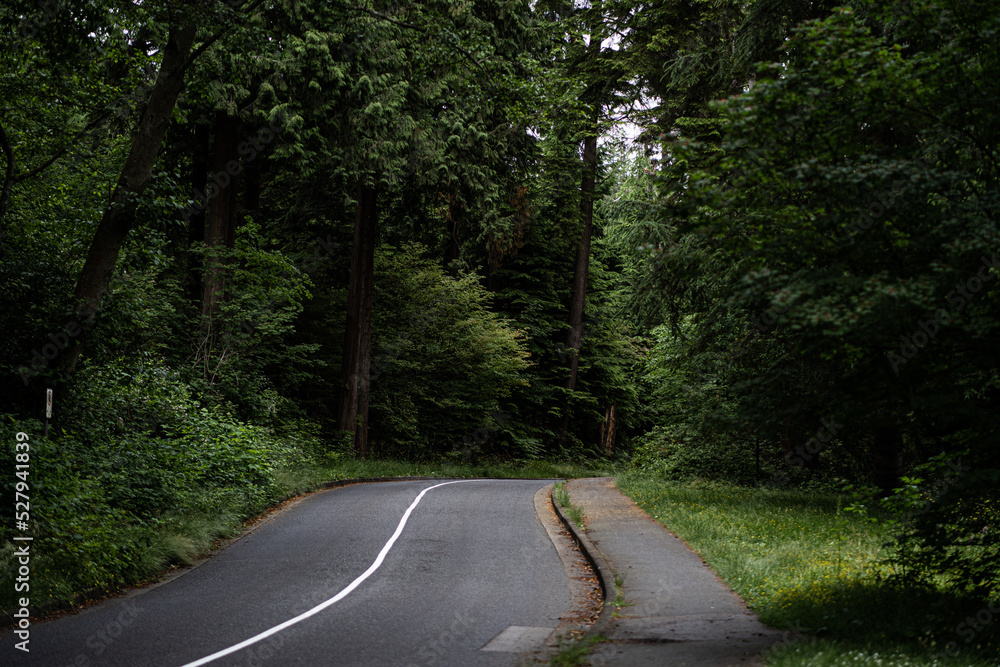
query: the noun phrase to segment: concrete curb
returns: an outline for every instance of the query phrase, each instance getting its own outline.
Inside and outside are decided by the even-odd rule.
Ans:
[[[555,496],[555,487],[550,493],[550,499],[555,510],[560,519],[570,532],[587,561],[591,564],[598,578],[604,598],[604,604],[602,610],[597,619],[586,632],[584,637],[589,638],[600,634],[605,630],[612,620],[615,612],[614,602],[617,598],[618,593],[613,574],[604,557],[583,531],[574,524],[565,514]]]

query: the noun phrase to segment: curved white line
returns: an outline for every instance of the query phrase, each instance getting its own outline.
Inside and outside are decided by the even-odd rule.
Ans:
[[[181,667],[198,667],[235,652],[260,641],[318,613],[346,597],[378,569],[394,544],[401,534],[411,514],[426,493],[431,490],[446,485],[474,480],[456,480],[438,484],[422,490],[404,513],[395,531],[369,568],[336,595],[303,613],[237,644],[190,663],[185,664]]]

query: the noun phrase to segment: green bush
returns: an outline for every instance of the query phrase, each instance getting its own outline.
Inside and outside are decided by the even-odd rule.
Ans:
[[[875,520],[888,526],[894,535],[883,558],[897,582],[910,587],[926,587],[937,586],[982,599],[996,598],[1000,593],[1000,537],[997,527],[1000,522],[1000,493],[997,486],[1000,476],[996,468],[965,451],[954,454],[941,454],[916,467],[890,495],[880,495],[875,488],[853,488],[856,503],[849,510],[869,517],[877,512]]]
[[[38,421],[17,421],[7,414],[0,422],[0,433],[5,461],[13,462],[16,432],[27,432],[31,449],[29,476],[33,546],[31,597],[33,610],[42,612],[84,596],[101,594],[154,576],[170,563],[188,561],[219,537],[238,529],[242,520],[258,514],[281,497],[286,487],[279,480],[279,471],[314,460],[321,450],[313,435],[290,428],[281,437],[268,428],[245,423],[217,408],[203,407],[176,375],[159,368],[127,370],[122,366],[100,369],[91,366],[78,373],[60,405],[60,423],[77,424],[78,430],[53,429],[51,438],[42,438]],[[13,551],[0,553],[4,577],[0,605],[7,610],[13,606],[12,568],[7,561]],[[5,508],[0,536],[7,539],[15,533],[10,507]],[[15,478],[9,476],[0,483],[0,491],[13,498]]]
[[[504,441],[506,417],[501,412],[501,403],[516,387],[524,385],[523,371],[530,365],[522,333],[512,328],[507,320],[489,310],[490,296],[473,273],[449,278],[436,262],[424,258],[421,247],[413,245],[399,249],[383,248],[376,258],[371,373],[371,449],[376,456],[394,456],[413,459],[432,459],[448,454],[467,459],[490,453],[525,454],[518,442]]]
[[[632,461],[634,467],[668,480],[685,480],[696,478],[727,481],[739,484],[754,484],[759,481],[752,450],[748,447],[730,444],[723,441],[714,441],[686,433],[682,427],[659,426],[638,439]]]

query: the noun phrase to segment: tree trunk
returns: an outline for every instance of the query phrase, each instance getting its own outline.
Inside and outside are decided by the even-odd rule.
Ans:
[[[206,214],[208,181],[210,166],[209,157],[211,149],[211,133],[208,125],[200,124],[195,128],[195,145],[191,167],[191,177],[192,199],[195,203],[193,209],[188,209],[188,240],[190,245],[205,242]],[[203,281],[203,259],[198,253],[190,252],[188,260],[188,273],[190,281],[188,296],[193,305],[203,299],[204,286]]]
[[[78,311],[97,307],[109,286],[120,250],[135,221],[136,198],[148,184],[155,165],[177,100],[184,87],[183,77],[185,60],[189,57],[196,32],[195,26],[175,27],[171,28],[158,75],[149,97],[138,131],[107,207],[98,226],[74,291],[74,300]],[[67,351],[64,364],[69,371],[74,368],[82,349],[81,341],[78,336]]]
[[[232,245],[229,239],[234,239],[237,209],[236,202],[238,161],[234,170],[229,164],[235,161],[238,139],[238,120],[220,112],[216,117],[214,134],[212,168],[212,189],[205,230],[205,242],[209,249],[205,258],[202,312],[207,324],[215,319],[218,304],[224,292],[224,263],[219,255],[219,250]]]
[[[613,456],[616,433],[616,404],[612,403],[606,411],[605,418],[600,427],[600,434],[601,446],[606,455]]]
[[[903,442],[902,435],[895,423],[886,422],[876,428],[874,436],[873,449],[873,475],[874,481],[882,493],[888,493],[899,486],[899,479],[902,472],[902,460]]]
[[[577,385],[579,354],[582,346],[583,318],[587,289],[593,218],[593,208],[597,155],[597,126],[598,106],[594,104],[592,122],[584,141],[583,160],[583,172],[581,186],[581,216],[582,230],[576,258],[570,307],[569,324],[566,346],[570,349],[569,374],[566,388],[573,391]]]
[[[447,245],[445,253],[445,266],[452,278],[458,278],[458,268],[457,263],[460,259],[460,217],[461,213],[459,204],[453,202],[449,204],[447,222]]]
[[[7,134],[2,124],[0,124],[0,144],[6,159],[6,164],[5,176],[0,189],[0,236],[6,227],[5,222],[5,217],[9,204],[12,185],[14,180],[15,168],[15,160],[12,148]]]
[[[377,238],[377,192],[375,188],[359,182],[357,197],[358,202],[355,220],[344,344],[343,377],[339,430],[351,433],[354,450],[358,457],[363,458],[367,455],[368,413],[371,344],[371,317],[374,257]]]
[[[243,175],[244,179],[243,184],[243,208],[256,222],[260,222],[261,192],[261,159],[256,160],[250,160],[245,166]]]

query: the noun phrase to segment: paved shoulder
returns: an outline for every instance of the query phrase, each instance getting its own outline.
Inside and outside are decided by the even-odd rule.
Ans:
[[[611,478],[573,480],[565,485],[573,504],[583,508],[589,538],[599,550],[616,576],[623,580],[621,592],[629,606],[623,608],[603,633],[610,641],[595,647],[590,660],[593,665],[683,665],[713,667],[754,664],[757,655],[780,638],[779,633],[765,626],[745,607],[740,599],[679,539],[655,521],[617,490]]]

